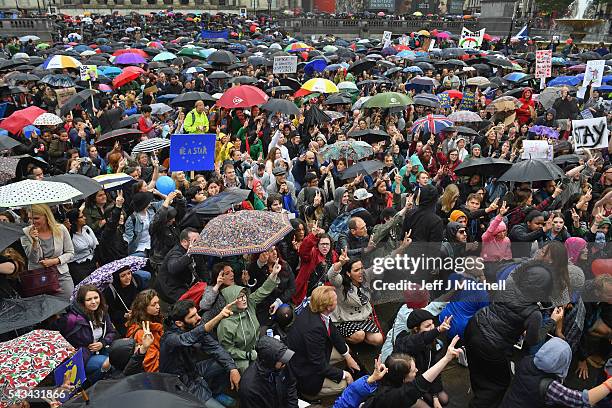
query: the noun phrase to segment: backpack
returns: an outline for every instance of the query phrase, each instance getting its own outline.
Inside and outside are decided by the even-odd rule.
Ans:
[[[179,300],[189,300],[193,301],[195,305],[198,310],[200,309],[199,305],[207,286],[206,282],[197,282],[187,290],[184,294],[180,296]]]
[[[348,221],[353,215],[366,210],[360,207],[344,213],[335,218],[331,224],[328,231],[328,235],[332,238],[333,241],[337,241],[340,235],[348,233]]]
[[[498,282],[505,281],[509,276],[511,272],[517,268],[520,264],[521,263],[517,263],[513,262],[502,266],[497,272],[496,274]]]

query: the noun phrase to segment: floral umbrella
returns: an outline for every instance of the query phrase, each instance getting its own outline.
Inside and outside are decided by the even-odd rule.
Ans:
[[[147,262],[147,258],[135,256],[129,256],[124,258],[113,261],[102,266],[94,271],[75,287],[71,297],[72,302],[75,298],[80,287],[86,285],[95,285],[100,291],[104,291],[113,281],[113,273],[121,269],[128,267],[134,273],[145,266]]]
[[[15,403],[24,398],[18,398],[19,394],[35,387],[64,360],[74,354],[74,349],[57,331],[35,330],[17,338],[0,344],[0,388],[6,391],[0,394],[0,406],[7,406]]]
[[[320,153],[325,160],[335,160],[342,158],[352,159],[354,162],[373,154],[373,149],[368,143],[361,141],[339,141],[333,144],[324,146]]]
[[[464,110],[460,110],[452,113],[447,118],[455,122],[469,123],[470,122],[481,122],[482,118],[476,113],[471,111]]]
[[[60,124],[64,121],[58,116],[54,114],[49,112],[46,112],[42,114],[39,117],[34,120],[33,125],[38,126],[55,126]]]
[[[187,254],[201,254],[222,257],[263,252],[268,250],[293,229],[286,214],[281,214],[267,211],[245,210],[232,213],[224,214],[214,218],[206,225],[200,235],[200,239],[190,246]]]

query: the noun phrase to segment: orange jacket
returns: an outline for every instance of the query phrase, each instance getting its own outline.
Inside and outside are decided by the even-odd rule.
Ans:
[[[160,340],[163,334],[163,325],[160,323],[151,322],[150,327],[151,332],[154,338],[153,342],[147,351],[143,363],[144,372],[159,372]],[[127,337],[134,338],[137,344],[142,344],[142,340],[144,332],[139,324],[134,323],[127,329]]]

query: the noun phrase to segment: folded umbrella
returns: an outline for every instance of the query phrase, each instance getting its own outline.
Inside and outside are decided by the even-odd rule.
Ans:
[[[352,165],[341,173],[341,179],[348,179],[356,177],[359,175],[370,175],[377,171],[381,170],[384,166],[384,163],[379,160],[370,160],[366,161],[362,161]]]
[[[38,324],[52,316],[59,313],[68,307],[70,303],[58,297],[47,295],[38,295],[33,297],[14,299],[4,299],[0,308],[0,334],[6,333]],[[0,226],[0,232],[5,233],[6,229]]]
[[[534,181],[541,181],[558,180],[564,178],[565,174],[559,166],[550,161],[537,159],[530,159],[517,162],[505,172],[499,179],[499,181],[529,182]]]
[[[95,180],[86,176],[79,174],[63,174],[54,176],[47,177],[43,180],[47,181],[64,183],[69,185],[73,187],[82,193],[81,195],[74,198],[74,200],[78,200],[83,199],[102,190],[103,186]]]

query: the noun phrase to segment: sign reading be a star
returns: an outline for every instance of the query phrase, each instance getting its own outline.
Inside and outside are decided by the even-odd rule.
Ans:
[[[189,171],[214,170],[216,134],[176,134],[171,136],[170,153],[170,171]]]

